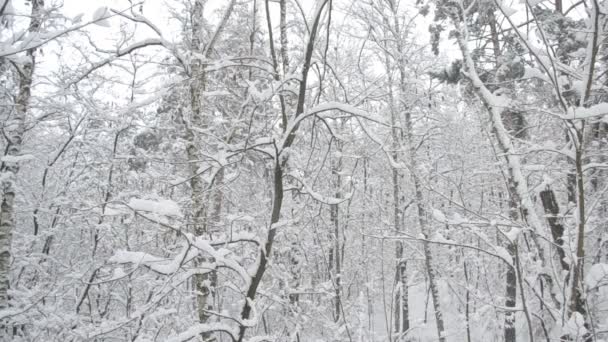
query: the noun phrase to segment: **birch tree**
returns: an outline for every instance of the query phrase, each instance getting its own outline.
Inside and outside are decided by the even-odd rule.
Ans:
[[[12,62],[18,75],[18,87],[14,107],[9,113],[4,126],[4,136],[6,140],[5,151],[1,167],[3,176],[2,187],[2,202],[0,206],[0,309],[5,309],[9,307],[9,301],[11,250],[12,235],[15,228],[15,199],[16,193],[15,182],[19,174],[19,164],[22,157],[22,148],[28,117],[35,66],[37,47],[26,49],[24,58],[18,62]],[[27,30],[30,35],[35,35],[40,32],[44,13],[44,1],[31,1],[31,19]],[[5,1],[2,9],[3,13],[9,3]]]

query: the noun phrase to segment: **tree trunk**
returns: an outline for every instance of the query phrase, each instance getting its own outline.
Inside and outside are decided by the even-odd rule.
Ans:
[[[397,242],[395,253],[395,257],[397,265],[396,269],[395,286],[395,309],[394,326],[393,330],[396,335],[396,339],[399,339],[409,328],[408,283],[406,261],[404,258],[404,246],[403,242]],[[402,137],[402,130],[399,129],[397,122],[394,98],[392,89],[393,81],[391,74],[389,72],[389,91],[388,93],[391,116],[390,118],[392,127],[391,132],[392,143],[392,157],[395,165],[398,163],[399,155],[398,151],[401,147]],[[402,218],[403,214],[402,210],[400,182],[402,176],[397,167],[392,167],[393,208],[393,223],[396,234],[403,232],[402,223]],[[390,62],[387,55],[386,61],[387,71],[391,68]]]
[[[411,172],[411,177],[413,181],[415,197],[414,197],[417,209],[419,227],[420,231],[424,237],[423,247],[425,266],[429,282],[429,286],[432,298],[438,338],[440,342],[447,342],[443,317],[440,302],[439,288],[437,282],[432,253],[429,242],[427,241],[430,237],[430,228],[427,221],[421,182],[418,173],[416,151],[414,139],[413,125],[411,115],[411,113],[404,107],[406,141],[407,141],[409,165]],[[406,85],[405,72],[403,63],[399,63],[400,75],[400,97],[402,102],[406,91]]]
[[[200,58],[194,58],[190,66],[192,81],[190,85],[190,96],[192,115],[189,122],[186,122],[186,139],[187,143],[186,152],[190,170],[190,180],[193,230],[196,236],[207,236],[207,231],[205,221],[205,215],[204,186],[203,181],[198,174],[199,165],[196,161],[199,160],[199,142],[194,133],[192,127],[200,127],[203,125],[202,110],[202,95],[205,89],[205,76]],[[194,289],[196,292],[196,299],[197,317],[200,323],[206,323],[210,317],[206,310],[210,309],[211,284],[209,284],[210,274],[196,274],[194,278]],[[202,24],[203,18],[203,0],[196,0],[194,4],[192,16],[192,50],[196,53],[201,53],[202,49],[202,45],[200,38],[203,34]],[[202,333],[203,340],[209,339],[210,333]],[[205,261],[202,257],[196,260],[197,266]]]
[[[515,268],[507,266],[506,270],[505,285],[505,305],[506,309],[504,319],[504,338],[505,342],[516,342],[516,322],[515,309],[517,298],[517,276]],[[514,135],[523,138],[525,137],[525,127],[523,115],[517,111],[509,110],[505,110],[501,115],[502,121],[506,129]],[[490,28],[495,61],[497,71],[501,65],[501,52],[496,20],[494,12],[497,9],[493,6],[489,6],[487,14]],[[519,220],[519,206],[517,192],[513,179],[508,178],[509,204],[509,216],[514,221]],[[506,248],[513,261],[515,259],[516,243],[505,239]],[[506,81],[505,77],[501,77],[497,76],[498,81]]]
[[[564,243],[563,238],[564,228],[559,218],[560,212],[559,206],[556,199],[554,191],[548,187],[546,189],[540,192],[540,197],[547,219],[556,248],[562,270],[569,271],[570,266],[566,260],[566,255],[563,246]]]
[[[329,275],[333,278],[335,295],[334,308],[334,321],[339,322],[341,315],[341,270],[340,235],[339,204],[330,204],[330,218],[333,228],[333,243],[331,255],[334,257],[330,261],[330,271],[334,271]],[[340,198],[341,194],[340,188],[341,186],[341,178],[340,174],[342,167],[342,157],[338,155],[337,160],[332,160],[332,174],[335,175],[335,182],[334,186],[336,198]],[[336,148],[339,153],[342,151],[340,142],[336,142]]]
[[[488,110],[493,132],[500,151],[504,156],[508,170],[507,177],[510,198],[511,218],[516,220],[515,215],[519,216],[519,219],[524,221],[534,230],[540,234],[542,224],[536,213],[524,175],[520,157],[514,151],[514,143],[509,131],[519,134],[524,134],[521,130],[517,131],[518,127],[508,127],[508,124],[523,124],[523,120],[505,120],[505,117],[516,113],[509,108],[499,104],[498,98],[491,92],[481,80],[475,68],[475,64],[467,47],[468,31],[465,25],[460,27],[462,35],[458,37],[458,43],[463,56],[466,73],[466,77],[470,80],[478,95]],[[507,272],[507,306],[515,305],[517,280],[516,271],[511,266]],[[511,330],[511,318],[507,312],[505,319],[505,337],[509,341],[515,341],[515,332]],[[538,256],[543,266],[547,263],[543,248],[536,235],[532,234],[531,237],[538,251]],[[507,249],[512,256],[517,246],[512,242],[508,242]],[[550,277],[546,274],[547,280],[551,281]]]
[[[284,134],[288,134],[282,147],[280,146],[274,161],[273,188],[273,199],[270,223],[266,239],[266,242],[259,252],[257,259],[257,266],[246,293],[246,299],[241,312],[241,320],[247,320],[251,318],[252,306],[263,277],[267,268],[268,261],[272,254],[272,247],[276,233],[277,225],[281,218],[281,213],[284,193],[283,188],[284,177],[283,170],[287,163],[287,158],[282,158],[280,153],[286,149],[290,148],[294,141],[298,126],[296,126],[289,132],[286,131],[287,127],[283,126]],[[310,69],[315,40],[318,29],[322,11],[328,0],[325,0],[320,6],[319,10],[315,18],[311,29],[304,60],[298,95],[298,100],[294,120],[304,112],[304,104],[306,97],[306,89],[308,73]],[[244,341],[247,328],[245,325],[241,325],[239,329],[237,341],[240,342]]]
[[[585,253],[584,249],[585,229],[585,206],[584,191],[583,172],[582,147],[578,146],[576,153],[575,163],[576,169],[576,179],[578,199],[577,208],[578,208],[577,229],[576,259],[572,269],[571,290],[570,303],[569,307],[570,313],[578,312],[584,316],[586,315],[586,311],[582,285],[584,261]],[[582,144],[582,134],[579,134],[579,144]]]
[[[397,46],[399,57],[397,61],[400,76],[399,89],[399,99],[404,117],[405,128],[404,129],[406,138],[409,167],[414,187],[414,198],[417,209],[419,228],[424,237],[423,248],[425,263],[433,305],[437,331],[439,342],[447,342],[439,295],[439,288],[437,282],[432,253],[430,245],[427,241],[430,236],[430,228],[427,222],[421,183],[418,173],[416,151],[411,113],[404,105],[406,102],[405,96],[407,89],[407,82],[405,68],[405,62],[403,59],[403,47],[401,41],[397,41]],[[400,32],[397,17],[395,14],[395,26],[396,32]]]
[[[426,221],[426,215],[423,204],[423,199],[420,182],[417,175],[413,175],[418,213],[418,219],[420,230],[424,237],[423,245],[423,249],[425,260],[425,266],[429,282],[429,286],[432,298],[438,338],[439,342],[446,342],[445,327],[440,302],[439,288],[437,282],[432,253],[430,247],[430,243],[427,241],[430,236],[430,230]],[[415,170],[414,165],[410,164],[413,170]]]
[[[186,139],[187,144],[186,153],[189,164],[190,178],[193,230],[196,236],[209,236],[209,225],[216,225],[219,221],[222,205],[223,195],[220,189],[224,173],[223,166],[217,171],[214,182],[210,187],[216,186],[209,196],[205,196],[205,185],[199,174],[200,142],[195,133],[195,129],[208,126],[203,116],[203,94],[206,88],[206,76],[200,55],[207,56],[212,50],[216,41],[232,12],[235,1],[230,2],[210,41],[204,47],[200,38],[204,36],[203,19],[204,0],[195,0],[192,11],[192,51],[200,56],[193,58],[190,67],[191,82],[190,87],[191,116],[189,121],[185,121]],[[196,296],[197,317],[200,323],[207,323],[210,317],[209,311],[212,305],[213,295],[213,290],[216,284],[217,275],[213,272],[202,274],[196,274],[193,279]],[[209,261],[204,258],[199,258],[195,261],[197,265]],[[211,333],[202,333],[203,341],[211,338]]]
[[[0,205],[0,310],[9,308],[9,297],[8,292],[10,285],[11,241],[13,232],[15,228],[15,182],[19,172],[19,162],[11,160],[6,160],[1,163],[0,170],[2,177],[2,201]],[[25,129],[25,125],[31,97],[31,90],[36,61],[36,47],[26,51],[26,57],[24,64],[18,67],[19,81],[19,87],[14,110],[9,117],[4,128],[7,145],[5,156],[16,157],[21,153]],[[42,23],[41,15],[44,5],[43,0],[31,0],[31,19],[28,30],[32,33],[38,32]]]
[[[506,278],[505,306],[507,310],[505,313],[504,324],[504,338],[505,342],[516,342],[515,310],[517,293],[517,275],[514,267],[507,267]],[[516,247],[515,243],[507,242],[507,251],[514,261],[515,259],[515,255]]]

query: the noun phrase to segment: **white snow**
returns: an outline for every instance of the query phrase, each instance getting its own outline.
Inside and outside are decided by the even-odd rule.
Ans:
[[[126,276],[127,275],[124,271],[123,268],[119,267],[115,269],[114,270],[112,276],[112,280],[117,280],[122,278]]]
[[[504,15],[508,17],[509,17],[516,13],[518,11],[510,7],[503,5],[501,7]]]
[[[451,217],[448,221],[448,224],[453,225],[460,225],[468,222],[469,221],[465,218],[464,218],[457,213],[453,213]]]
[[[520,2],[527,2],[530,7],[534,7],[539,4],[543,2],[545,0],[523,0]]]
[[[498,256],[506,262],[510,264],[511,265],[513,265],[513,261],[511,256],[507,250],[504,247],[500,246],[494,246],[494,250],[495,250],[497,256]]]
[[[432,214],[435,220],[436,220],[443,223],[447,222],[446,215],[445,217],[444,213],[437,209],[432,208]]]
[[[36,158],[33,155],[29,154],[25,155],[13,156],[9,155],[3,156],[1,159],[3,162],[14,163],[31,160]]]
[[[186,245],[183,245],[180,253],[179,253],[172,259],[162,258],[148,254],[149,253],[127,251],[121,250],[116,252],[108,261],[112,263],[124,264],[127,263],[132,263],[138,266],[142,265],[147,267],[151,270],[159,273],[167,275],[176,273],[180,268],[181,266],[195,258],[199,254],[198,250],[190,248]]]
[[[195,246],[199,251],[205,253],[210,256],[214,259],[217,266],[223,266],[231,269],[240,275],[243,280],[247,283],[251,280],[250,274],[236,261],[229,257],[230,251],[224,249],[220,249],[216,250],[210,243],[209,241],[199,237],[195,237],[190,234],[186,234],[191,244]]]
[[[110,15],[110,12],[108,8],[109,7],[103,6],[96,9],[92,16],[92,20],[96,25],[104,27],[109,27],[110,25],[107,19]]]
[[[451,240],[446,239],[441,233],[437,232],[435,232],[432,236],[431,241],[434,242],[442,244],[455,244],[455,242]]]
[[[192,326],[183,332],[169,338],[164,341],[169,342],[181,342],[190,340],[196,337],[205,332],[224,331],[229,333],[233,336],[237,336],[237,332],[233,328],[226,324],[220,323],[200,323]]]
[[[207,91],[203,92],[203,96],[206,97],[210,97],[227,96],[231,94],[227,91],[217,90],[213,91]]]
[[[522,229],[516,227],[512,227],[509,232],[504,232],[505,236],[512,242],[515,242],[517,239],[522,230]]]
[[[288,137],[298,126],[302,121],[308,117],[321,114],[322,113],[334,110],[350,114],[356,117],[365,119],[374,122],[382,123],[382,120],[367,112],[351,105],[333,101],[320,104],[302,113],[296,118],[289,123],[284,133],[284,136],[279,146],[284,147],[286,141]]]
[[[81,22],[84,15],[84,13],[80,13],[78,14],[72,18],[72,22],[74,23],[78,23]]]
[[[608,279],[608,264],[598,263],[591,266],[591,267],[587,272],[585,278],[585,285],[591,289],[597,287],[602,284],[605,284]]]
[[[568,321],[563,328],[562,334],[568,334],[576,340],[586,334],[588,330],[584,326],[585,320],[583,316],[578,312],[574,312]]]
[[[342,198],[338,198],[326,196],[319,193],[315,191],[302,179],[294,171],[288,174],[296,179],[302,186],[302,192],[307,194],[317,201],[330,205],[340,204],[348,200],[352,197],[352,193],[348,193]]]
[[[145,264],[164,261],[166,260],[143,252],[138,252],[119,250],[113,256],[108,259],[109,262],[114,263],[132,263],[136,264],[145,263]]]
[[[173,216],[180,216],[180,210],[179,205],[175,202],[171,200],[164,199],[156,200],[150,200],[133,198],[129,201],[128,206],[134,210],[154,213],[162,215]]]
[[[568,114],[564,116],[564,119],[572,120],[577,119],[585,119],[595,117],[608,115],[608,103],[599,103],[601,104],[594,105],[587,108],[583,107],[578,107],[572,108],[572,107],[568,109]]]

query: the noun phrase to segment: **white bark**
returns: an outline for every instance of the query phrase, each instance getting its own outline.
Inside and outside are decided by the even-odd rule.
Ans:
[[[189,66],[192,80],[190,86],[191,116],[189,122],[185,122],[186,128],[186,154],[189,162],[192,210],[193,230],[197,236],[207,236],[209,232],[209,223],[216,224],[219,220],[222,204],[222,194],[219,190],[213,192],[212,196],[205,196],[205,185],[199,173],[199,166],[197,162],[200,158],[201,143],[194,131],[206,126],[203,110],[203,94],[206,88],[206,76],[201,56],[208,56],[232,12],[235,2],[234,0],[229,3],[223,17],[210,41],[204,47],[201,41],[203,34],[203,18],[204,0],[195,0],[192,11],[192,51],[194,56]],[[214,286],[216,275],[212,273],[198,274],[194,276],[194,287],[196,294],[197,317],[200,323],[207,323],[210,317],[209,311],[212,299],[212,291]],[[223,179],[223,168],[217,172],[216,180],[220,184]],[[211,337],[211,333],[202,333],[203,340]],[[198,260],[199,264],[206,260]],[[205,209],[211,207],[210,211]]]
[[[19,171],[19,159],[13,160],[6,158],[1,166],[2,190],[2,201],[0,205],[0,310],[9,307],[9,299],[8,292],[10,285],[10,271],[12,234],[15,227],[15,184]],[[19,67],[19,87],[14,110],[10,115],[4,128],[7,141],[7,147],[5,156],[17,157],[21,154],[26,122],[31,96],[31,90],[36,60],[36,48],[32,48],[26,51],[25,63]],[[40,17],[44,4],[42,0],[33,0],[31,13],[32,17],[29,27],[29,32],[38,32],[42,22]]]

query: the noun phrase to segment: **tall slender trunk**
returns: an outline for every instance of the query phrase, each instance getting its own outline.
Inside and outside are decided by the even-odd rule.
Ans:
[[[367,304],[367,333],[369,337],[374,336],[374,328],[373,319],[374,315],[373,304],[373,297],[371,289],[373,288],[373,281],[370,275],[369,258],[363,258],[364,267],[363,268],[365,280],[365,289]],[[371,195],[370,187],[368,183],[369,174],[368,167],[369,162],[367,158],[363,158],[363,198],[368,199]],[[361,255],[366,256],[367,254],[367,247],[365,235],[362,235]],[[368,215],[367,211],[362,211],[362,227],[368,227]]]
[[[330,218],[333,228],[333,233],[332,258],[330,266],[330,271],[334,271],[329,275],[333,278],[335,295],[334,306],[334,321],[339,322],[341,315],[341,295],[342,291],[341,278],[340,227],[339,208],[339,204],[330,204]],[[332,160],[332,172],[335,176],[335,182],[334,186],[336,198],[340,198],[341,194],[340,188],[341,186],[341,178],[340,174],[342,167],[342,157],[338,156],[335,160]],[[339,140],[336,144],[336,149],[340,154],[342,150]]]
[[[580,145],[576,150],[575,159],[577,192],[578,196],[577,207],[578,211],[577,216],[577,230],[576,259],[572,268],[571,291],[570,302],[569,309],[571,313],[578,312],[584,316],[586,312],[582,281],[583,277],[584,260],[585,254],[584,248],[585,230],[585,203],[584,192],[582,147]],[[579,144],[582,145],[583,139],[582,134],[579,130]]]
[[[569,122],[572,141],[575,151],[575,168],[576,182],[577,210],[576,221],[577,225],[576,244],[576,258],[572,266],[571,291],[569,309],[571,315],[577,312],[584,316],[587,324],[589,323],[587,315],[586,304],[583,285],[584,256],[585,258],[584,242],[586,235],[586,209],[584,179],[585,127],[585,122],[583,121],[579,128],[574,122]],[[591,96],[596,70],[596,62],[598,58],[600,40],[603,34],[603,30],[600,21],[600,5],[598,1],[591,1],[591,5],[589,22],[591,37],[588,41],[587,50],[587,56],[584,61],[585,87],[585,91],[581,99],[580,105],[584,107],[588,107],[593,104],[594,100]],[[592,339],[588,335],[585,340]]]
[[[282,146],[278,146],[277,153],[274,160],[273,187],[273,199],[271,215],[265,244],[258,253],[256,267],[250,283],[246,291],[246,298],[241,313],[241,319],[246,320],[251,319],[252,306],[272,253],[272,248],[276,234],[277,225],[281,218],[282,205],[284,193],[283,192],[284,173],[283,169],[287,163],[287,158],[283,158],[281,154],[285,149],[289,149],[294,142],[298,126],[296,126],[289,132],[287,132],[287,125],[283,127],[284,132],[287,136]],[[321,5],[315,18],[310,32],[310,36],[307,44],[298,94],[298,99],[294,119],[297,119],[304,111],[308,73],[310,69],[314,45],[323,8],[329,0],[325,0]],[[247,326],[241,325],[239,329],[237,341],[242,342],[245,338]]]
[[[500,151],[504,156],[508,170],[507,175],[511,218],[525,221],[533,230],[540,233],[542,224],[536,213],[524,175],[520,156],[514,153],[514,143],[509,131],[516,130],[523,120],[504,120],[513,114],[522,115],[514,112],[512,108],[505,107],[497,96],[492,93],[481,80],[477,72],[467,44],[468,32],[466,25],[458,25],[461,33],[457,38],[459,46],[463,56],[465,71],[465,75],[471,82],[479,97],[487,108],[493,132]],[[512,271],[507,276],[507,293],[509,301],[508,305],[515,304],[518,275]],[[529,235],[538,251],[538,258],[542,265],[546,265],[546,258],[543,247],[535,234]],[[510,320],[508,312],[505,316],[505,337],[511,341],[515,341],[515,332]],[[517,249],[515,242],[508,241],[506,250],[513,256]],[[552,282],[550,276],[545,275],[548,282]],[[523,134],[521,130],[513,133]]]
[[[396,61],[399,72],[399,93],[398,100],[400,105],[399,110],[404,117],[404,131],[408,155],[408,159],[412,182],[414,186],[414,200],[417,210],[417,217],[419,228],[425,239],[423,243],[424,260],[432,299],[438,337],[439,341],[443,342],[447,341],[446,337],[445,328],[439,297],[439,288],[437,283],[435,267],[433,261],[433,257],[430,245],[426,240],[430,237],[430,228],[427,222],[421,183],[418,173],[417,161],[411,112],[406,108],[407,78],[405,69],[404,48],[401,36],[396,37],[397,57]],[[399,17],[395,5],[391,3],[391,10],[393,13],[394,30],[399,36],[401,31],[399,21]],[[405,263],[400,264],[400,274],[403,279],[405,272]]]
[[[286,19],[287,13],[286,4],[286,0],[279,0],[280,8],[280,34],[281,48],[280,53],[282,61],[282,65],[283,69],[282,71],[284,75],[288,74],[289,63],[288,50],[287,27]]]
[[[200,39],[204,36],[203,19],[204,0],[195,0],[191,14],[192,36],[192,52],[198,55],[192,58],[190,65],[191,82],[190,86],[191,116],[189,121],[185,120],[186,142],[187,140],[186,153],[189,164],[191,196],[193,230],[196,236],[209,236],[209,225],[216,225],[219,221],[222,205],[223,195],[220,189],[224,174],[224,170],[221,166],[216,175],[214,182],[215,187],[209,196],[205,196],[205,185],[200,176],[198,161],[200,157],[201,142],[195,134],[195,130],[207,126],[203,111],[203,94],[206,88],[206,74],[202,63],[201,56],[207,57],[213,49],[216,42],[233,10],[235,1],[233,0],[228,4],[223,16],[209,42],[204,45]],[[209,310],[212,304],[212,292],[215,286],[217,275],[213,272],[202,274],[196,274],[193,279],[193,286],[196,292],[196,303],[197,317],[200,323],[207,323],[210,317]],[[205,341],[212,336],[208,333],[203,333],[202,337]],[[203,258],[196,259],[197,264],[207,261]]]
[[[404,250],[404,245],[402,242],[398,242],[395,253],[397,263],[396,278],[396,283],[397,287],[396,292],[395,323],[394,330],[398,338],[404,334],[409,330],[409,316],[407,262],[405,259]],[[402,214],[400,205],[399,180],[398,172],[395,168],[392,170],[393,190],[393,199],[394,203],[393,210],[393,217],[396,233],[402,232],[401,221],[401,216]]]
[[[9,308],[10,267],[12,234],[15,228],[15,184],[19,171],[19,165],[18,161],[5,158],[0,167],[2,178],[1,188],[2,201],[0,205],[0,310]],[[23,145],[23,141],[27,116],[31,98],[31,90],[36,61],[36,47],[26,51],[26,57],[22,65],[18,66],[19,86],[15,106],[4,126],[4,130],[7,143],[5,157],[16,157],[20,155]],[[31,0],[31,19],[28,30],[33,33],[39,31],[42,23],[41,15],[44,5],[43,0]]]
[[[397,339],[409,330],[409,318],[407,265],[404,256],[404,246],[403,242],[397,242],[395,253],[395,257],[397,265],[396,270],[395,283],[396,287],[395,292],[394,325],[393,329]],[[393,78],[390,72],[388,74],[388,90],[391,128],[392,150],[391,157],[396,165],[399,161],[399,150],[402,144],[403,132],[398,126],[394,95],[392,90],[393,84]],[[403,232],[402,221],[403,211],[401,200],[401,190],[400,185],[402,176],[398,167],[392,167],[391,173],[393,193],[393,223],[396,234]],[[385,58],[387,70],[391,70],[391,65],[388,54]]]
[[[515,311],[517,295],[517,275],[513,267],[507,266],[506,271],[505,307],[506,309],[504,317],[504,338],[505,342],[516,342],[516,325],[515,327],[516,320]],[[516,250],[516,244],[507,240],[507,251],[514,261]]]
[[[465,279],[467,286],[465,290],[465,320],[466,328],[467,342],[471,342],[472,341],[471,337],[470,316],[470,291],[468,286],[469,282],[469,272],[467,267],[467,263],[464,257],[464,251],[463,253],[463,271]]]
[[[417,216],[420,231],[424,237],[423,248],[424,258],[431,296],[433,300],[433,306],[438,338],[440,342],[447,342],[444,322],[440,302],[439,287],[437,283],[437,276],[430,244],[427,240],[430,238],[430,228],[427,221],[421,182],[418,173],[418,161],[416,155],[416,151],[411,113],[407,108],[403,108],[405,120],[405,131],[408,153],[409,166],[411,173],[412,182],[414,186],[414,198],[417,209]],[[400,99],[404,104],[406,90],[407,90],[404,64],[401,60],[399,64],[400,76]]]
[[[195,161],[199,160],[199,141],[195,135],[193,127],[203,127],[202,95],[206,87],[206,79],[200,58],[193,58],[190,66],[191,78],[190,90],[191,112],[190,122],[186,122],[186,139],[187,143],[186,152],[190,170],[190,180],[193,229],[196,236],[207,236],[207,226],[205,222],[205,206],[204,183],[198,174],[199,164]],[[210,299],[212,292],[211,275],[207,274],[196,274],[193,280],[193,286],[196,293],[196,314],[200,323],[206,323],[211,316],[206,311],[210,309]],[[192,12],[192,50],[196,53],[202,53],[202,43],[200,39],[203,35],[203,0],[196,0]],[[210,337],[210,333],[204,333],[202,337],[204,341]],[[205,261],[201,258],[196,260],[197,265]]]
[[[517,298],[517,275],[514,267],[507,266],[505,280],[505,306],[507,309],[504,316],[504,328],[503,333],[505,342],[516,342],[516,322],[515,309]],[[494,12],[496,8],[494,6],[490,6],[487,13],[490,30],[494,56],[497,70],[501,67],[501,52],[496,19]],[[508,131],[516,134],[523,135],[525,127],[522,113],[516,113],[508,110],[501,115],[502,121]],[[509,217],[514,221],[519,220],[519,206],[517,192],[515,185],[512,179],[508,177],[507,184],[509,195]],[[505,239],[506,249],[513,261],[515,260],[516,246],[515,242]],[[506,81],[500,77],[496,76],[501,81]]]
[[[540,197],[552,235],[553,241],[555,245],[562,270],[569,271],[570,267],[566,258],[566,253],[563,246],[564,244],[563,236],[564,232],[564,227],[559,218],[560,210],[554,191],[548,186],[548,187],[540,192]]]
[[[447,341],[444,322],[440,302],[439,288],[437,282],[436,273],[434,265],[432,252],[430,248],[430,243],[426,241],[430,236],[430,230],[426,218],[426,213],[424,207],[420,181],[417,175],[412,175],[415,191],[415,196],[420,230],[425,239],[423,242],[423,249],[425,265],[429,282],[429,286],[432,299],[438,337],[439,342],[445,342]],[[414,171],[416,163],[410,162],[410,166]]]

